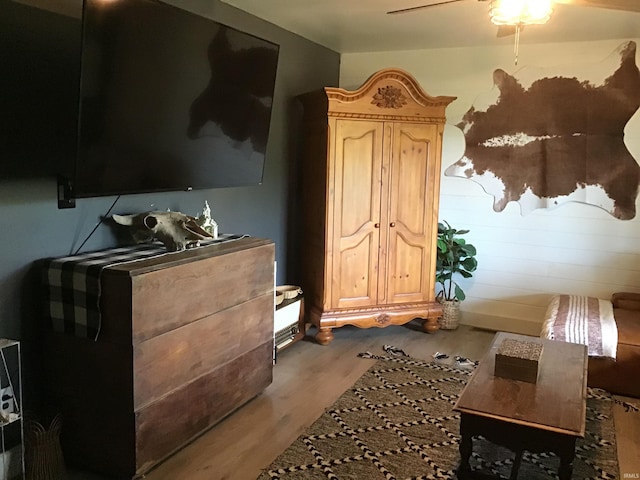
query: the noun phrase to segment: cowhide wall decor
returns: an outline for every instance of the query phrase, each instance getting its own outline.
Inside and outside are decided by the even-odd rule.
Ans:
[[[513,76],[500,69],[494,71],[495,88],[488,94],[478,98],[457,125],[463,132],[466,142],[464,157],[446,169],[445,175],[469,178],[480,184],[486,192],[494,196],[494,211],[502,211],[510,201],[519,202],[523,216],[536,209],[553,207],[569,201],[582,202],[603,208],[617,218],[626,220],[634,218],[640,179],[640,167],[624,143],[624,127],[640,107],[640,73],[635,61],[636,43],[631,41],[623,44],[600,65],[573,67],[571,72],[556,74],[547,69],[523,68]]]

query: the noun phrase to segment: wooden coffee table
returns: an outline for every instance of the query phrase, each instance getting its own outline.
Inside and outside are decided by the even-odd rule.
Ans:
[[[512,480],[517,477],[523,452],[555,452],[560,458],[559,476],[561,480],[571,478],[577,438],[584,437],[586,413],[587,363],[587,346],[501,332],[495,335],[492,344],[464,389],[454,408],[461,413],[460,433],[461,437],[460,447],[461,461],[458,473],[458,478],[470,478],[472,473],[469,462],[473,446],[472,437],[480,435],[495,444],[501,445],[516,453],[511,475]],[[494,376],[495,354],[502,341],[507,338],[542,343],[543,351],[540,361],[537,383],[528,383]]]

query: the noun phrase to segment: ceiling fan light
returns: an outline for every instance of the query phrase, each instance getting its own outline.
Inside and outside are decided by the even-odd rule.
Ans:
[[[553,9],[553,0],[492,0],[490,6],[490,16],[493,23],[497,25],[515,25],[544,24],[549,20]]]

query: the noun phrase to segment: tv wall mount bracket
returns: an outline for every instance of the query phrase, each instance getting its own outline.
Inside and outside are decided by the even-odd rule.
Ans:
[[[73,185],[72,181],[67,177],[62,175],[58,175],[57,180],[58,204],[58,209],[62,209],[75,208],[76,204],[74,196]]]

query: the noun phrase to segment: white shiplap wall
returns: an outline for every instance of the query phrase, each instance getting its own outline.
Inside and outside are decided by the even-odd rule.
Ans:
[[[493,198],[472,180],[441,176],[440,217],[457,228],[467,228],[472,231],[465,238],[477,247],[479,267],[473,278],[461,282],[468,298],[462,305],[462,323],[493,329],[538,334],[551,295],[555,292],[608,298],[615,291],[640,291],[640,202],[636,202],[638,213],[633,220],[620,221],[596,206],[570,202],[553,209],[541,209],[522,217],[518,204],[512,202],[501,212],[493,212]],[[374,71],[389,67],[402,68],[413,74],[429,95],[451,95],[459,97],[447,110],[448,123],[445,129],[442,172],[461,157],[464,151],[464,136],[455,125],[478,97],[493,89],[492,73],[498,67],[512,74],[524,66],[546,67],[601,64],[623,42],[630,40],[640,43],[640,39],[620,39],[611,41],[529,45],[520,45],[520,67],[515,67],[511,44],[493,48],[448,49],[352,54],[342,54],[340,87],[351,89],[358,88]],[[631,154],[640,162],[640,114],[636,113],[625,129],[625,141]]]

